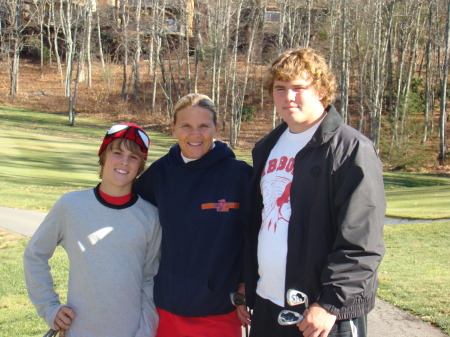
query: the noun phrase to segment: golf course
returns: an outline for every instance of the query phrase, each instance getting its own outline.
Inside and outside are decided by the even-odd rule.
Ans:
[[[450,230],[450,176],[395,171],[384,173],[385,190],[387,199],[386,217],[424,220],[419,222],[385,226],[384,234],[386,253],[379,271],[379,297],[439,328],[450,336],[450,256],[449,252]],[[99,183],[98,149],[106,130],[114,123],[77,115],[76,126],[68,126],[66,115],[38,112],[0,106],[0,207],[5,207],[44,212],[48,212],[56,200],[66,192],[91,188]],[[24,248],[29,239],[0,229],[0,336],[18,336],[27,337],[42,336],[47,328],[43,320],[39,318],[27,295],[23,275],[22,256]],[[67,281],[68,262],[64,251],[60,246],[51,261],[55,285],[64,301]],[[163,156],[176,141],[170,135],[146,129],[151,141],[148,164]],[[251,152],[235,151],[237,157],[251,164]]]

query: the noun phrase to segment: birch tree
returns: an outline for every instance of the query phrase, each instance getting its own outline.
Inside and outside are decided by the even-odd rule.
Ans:
[[[230,92],[231,96],[230,126],[230,142],[232,145],[235,141],[236,143],[234,131],[235,119],[237,119],[238,112],[236,110],[237,90],[238,92],[237,79],[237,59],[239,39],[240,29],[242,2],[238,2],[236,13],[234,40],[233,46],[232,57],[229,68],[229,70],[232,75]]]
[[[140,72],[141,46],[141,18],[142,4],[142,0],[135,0],[135,28],[134,35],[135,33],[134,44],[133,71],[134,75],[133,96],[133,101],[136,105],[138,97],[140,93]]]
[[[434,106],[434,99],[432,96],[431,86],[432,78],[432,73],[431,69],[432,61],[432,48],[433,40],[432,36],[433,28],[433,16],[435,1],[431,0],[429,4],[428,17],[428,33],[426,45],[426,71],[425,94],[425,106],[423,128],[423,134],[421,142],[422,144],[426,143],[428,136],[429,129],[430,111],[432,111]]]
[[[236,147],[240,131],[242,116],[243,107],[246,94],[251,64],[254,44],[256,33],[262,19],[261,14],[257,6],[254,5],[250,7],[250,21],[252,24],[249,28],[250,30],[248,34],[248,43],[245,64],[245,72],[242,80],[242,84],[239,90],[239,94],[232,101],[232,105],[230,113],[230,143],[232,147]]]
[[[373,42],[372,49],[372,53],[370,71],[369,95],[370,103],[369,109],[371,129],[370,130],[370,137],[379,151],[380,141],[381,119],[385,81],[387,47],[390,37],[393,18],[394,17],[393,8],[396,1],[388,0],[388,2],[375,0],[373,4],[375,8],[373,36],[372,34],[371,38]]]
[[[446,132],[448,115],[446,109],[447,102],[446,100],[447,96],[448,74],[449,67],[450,47],[450,0],[448,0],[447,3],[446,26],[445,31],[445,42],[444,59],[442,71],[441,84],[441,96],[439,126],[439,164],[444,166],[447,156],[447,134]]]
[[[13,100],[19,91],[19,76],[20,52],[23,46],[23,38],[22,33],[24,26],[22,19],[21,5],[22,1],[11,0],[7,0],[2,3],[2,8],[5,18],[6,27],[2,27],[2,34],[5,45],[4,51],[6,51],[10,86],[9,94]]]
[[[347,48],[348,42],[348,25],[347,20],[348,4],[348,0],[342,0],[341,5],[341,11],[342,15],[341,24],[341,53],[342,57],[341,62],[340,91],[340,108],[341,114],[343,118],[344,123],[348,123],[348,113],[349,75],[349,49]]]

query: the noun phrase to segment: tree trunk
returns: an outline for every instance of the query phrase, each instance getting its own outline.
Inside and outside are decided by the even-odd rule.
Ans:
[[[104,56],[103,51],[102,40],[101,35],[100,16],[100,12],[98,8],[98,3],[97,5],[97,9],[96,13],[97,25],[98,41],[99,47],[99,55],[102,66],[103,73],[106,69]]]
[[[87,3],[87,22],[86,33],[85,35],[86,41],[82,43],[86,44],[85,50],[86,55],[85,55],[87,60],[88,70],[87,72],[88,74],[87,80],[88,88],[92,88],[92,74],[91,45],[92,23],[93,1],[96,1],[94,0],[88,0]]]
[[[135,54],[133,60],[134,85],[133,88],[133,100],[134,104],[137,104],[138,99],[140,92],[140,71],[141,45],[141,41],[140,37],[141,31],[141,20],[142,0],[137,0],[136,5],[136,25],[135,36],[136,34],[135,41]]]
[[[237,72],[237,62],[238,44],[239,38],[240,20],[241,14],[242,2],[239,2],[238,7],[236,11],[236,20],[234,42],[232,55],[232,59],[230,63],[230,71],[232,75],[231,84],[231,99],[230,122],[230,143],[232,146],[237,143],[234,126],[236,122],[235,121],[237,117],[238,113],[236,110],[237,109],[236,102],[237,91],[238,91],[236,80]]]
[[[340,86],[340,109],[341,113],[344,123],[348,123],[348,83],[349,79],[348,64],[348,59],[347,36],[347,0],[342,0],[342,21],[341,25],[342,31],[342,41],[341,45],[342,51],[341,71]]]
[[[439,131],[439,141],[440,139],[439,148],[439,164],[444,165],[446,161],[447,155],[447,143],[446,138],[447,118],[446,103],[448,75],[449,58],[450,50],[450,0],[447,3],[447,15],[446,19],[445,40],[444,65],[443,63],[441,86],[441,101],[440,108]]]
[[[234,136],[234,140],[232,143],[230,140],[232,147],[236,147],[240,132],[242,116],[244,102],[246,95],[248,81],[252,58],[253,48],[255,37],[261,18],[258,14],[256,8],[253,8],[250,22],[254,23],[251,25],[250,37],[248,43],[248,48],[246,57],[245,68],[245,74],[243,80],[243,84],[240,90],[241,94],[236,101],[235,107],[232,111],[234,110],[236,114],[234,121],[234,125],[229,126],[235,130],[233,132]]]

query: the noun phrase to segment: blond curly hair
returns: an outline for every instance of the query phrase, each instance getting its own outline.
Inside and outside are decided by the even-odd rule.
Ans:
[[[288,50],[277,57],[268,68],[264,82],[264,87],[272,97],[274,80],[287,81],[303,77],[305,72],[308,78],[312,80],[311,84],[320,95],[322,97],[321,101],[323,106],[326,107],[334,102],[337,88],[337,83],[334,75],[323,57],[319,55],[313,50],[309,48],[299,48]]]

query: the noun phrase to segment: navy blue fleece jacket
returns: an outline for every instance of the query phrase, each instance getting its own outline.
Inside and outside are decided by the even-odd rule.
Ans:
[[[162,241],[162,253],[159,271],[155,279],[155,302],[158,307],[174,314],[190,317],[225,314],[234,310],[230,300],[230,292],[235,291],[241,275],[244,234],[244,223],[247,204],[247,192],[252,170],[250,166],[244,162],[236,160],[233,152],[226,144],[216,141],[214,148],[198,160],[186,163],[182,159],[179,145],[173,146],[167,154],[152,164],[141,176],[135,186],[137,192],[144,198],[158,207],[163,236]]]

